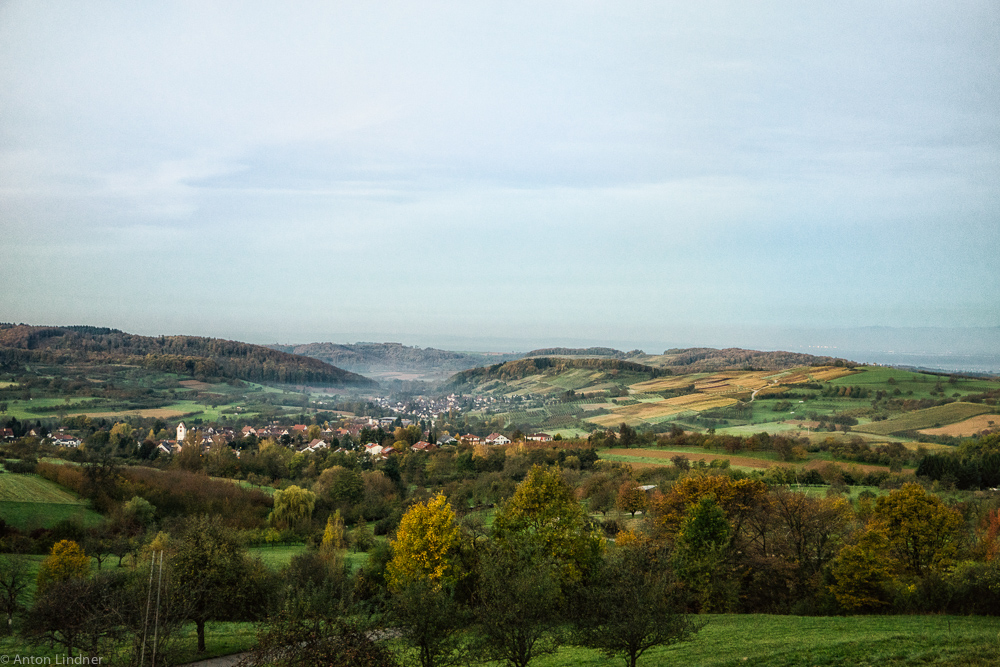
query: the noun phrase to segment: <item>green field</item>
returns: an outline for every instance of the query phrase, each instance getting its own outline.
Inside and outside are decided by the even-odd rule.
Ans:
[[[717,433],[725,435],[750,436],[758,433],[765,432],[771,434],[776,434],[801,430],[800,426],[792,424],[787,424],[782,421],[769,421],[737,426],[719,428],[715,429]],[[792,415],[793,418],[797,415]]]
[[[95,525],[103,519],[100,515],[89,508],[85,502],[69,491],[36,475],[18,475],[7,473],[0,475],[0,517],[9,524],[21,530],[28,530],[41,527],[49,528],[61,521],[76,518],[86,526]]]
[[[708,615],[695,619],[708,623],[690,642],[650,650],[640,661],[639,665],[694,665],[702,667],[731,667],[747,665],[774,667],[850,666],[899,667],[912,665],[955,666],[983,666],[1000,664],[1000,620],[988,617],[902,616],[811,617],[761,615]],[[531,664],[541,667],[600,666],[621,664],[620,660],[611,660],[593,651],[565,647],[555,655],[539,659]]]
[[[76,495],[56,484],[37,475],[0,474],[0,501],[13,501],[35,503],[79,504],[80,500]]]
[[[857,426],[852,430],[878,435],[886,435],[920,429],[937,427],[961,421],[980,414],[984,414],[993,411],[996,407],[978,404],[958,402],[915,411],[882,421]]]
[[[705,625],[688,642],[650,649],[637,661],[640,666],[655,667],[666,665],[705,667],[733,667],[749,665],[759,667],[906,667],[913,665],[940,667],[984,667],[1000,664],[1000,639],[997,634],[999,619],[988,617],[925,616],[881,616],[813,617],[761,615],[704,615],[691,619]],[[596,651],[572,646],[563,646],[555,654],[537,657],[530,663],[535,667],[605,667],[624,664],[620,657],[608,657]],[[499,663],[483,663],[492,667],[499,667]]]
[[[561,435],[563,439],[569,439],[580,438],[585,439],[589,436],[589,432],[585,430],[577,428],[560,428],[556,429],[547,429],[545,432],[554,436],[557,434]]]
[[[984,667],[1000,664],[1000,620],[990,617],[924,616],[874,616],[818,617],[755,615],[705,615],[693,619],[706,624],[689,642],[651,649],[639,661],[640,666],[678,665],[704,667],[734,667],[748,665],[759,667],[869,667],[922,665],[930,667]],[[194,624],[186,626],[170,641],[172,663],[177,664],[245,651],[252,647],[257,626],[251,623],[210,622],[206,626],[207,652],[200,655],[195,652]],[[607,657],[593,650],[564,645],[554,655],[542,656],[531,662],[536,667],[607,667],[621,664],[621,659]],[[0,638],[0,654],[36,657],[64,657],[64,652],[46,646],[27,647],[16,637]]]
[[[305,544],[253,547],[248,550],[251,556],[258,557],[271,569],[278,570],[288,565],[294,556],[305,552],[307,548]],[[367,553],[348,550],[345,555],[345,559],[352,571],[356,571],[364,564],[368,557]],[[385,537],[376,537],[376,541],[383,541]],[[368,524],[371,531],[374,527],[373,522]]]
[[[295,544],[293,545],[269,546],[253,547],[248,550],[251,556],[260,558],[269,568],[277,570],[288,565],[291,561],[292,557],[307,550],[305,544]]]

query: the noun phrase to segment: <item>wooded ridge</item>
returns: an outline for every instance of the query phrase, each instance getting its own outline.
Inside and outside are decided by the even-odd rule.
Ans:
[[[27,363],[66,364],[93,363],[109,363],[133,365],[154,370],[192,375],[198,378],[228,378],[259,382],[345,386],[376,386],[374,381],[314,359],[237,341],[191,336],[167,336],[149,337],[130,334],[115,329],[84,326],[69,326],[65,327],[0,324],[0,369],[13,370]]]

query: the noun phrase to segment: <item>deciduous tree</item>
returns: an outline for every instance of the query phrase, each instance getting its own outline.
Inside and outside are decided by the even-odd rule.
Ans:
[[[699,611],[706,612],[728,611],[735,602],[736,590],[727,570],[728,549],[731,528],[722,509],[712,496],[705,496],[695,505],[690,508],[679,529],[672,558],[672,563],[679,579],[689,592],[689,599]]]
[[[544,546],[547,555],[559,565],[563,582],[580,580],[585,572],[599,559],[604,541],[590,524],[573,491],[562,478],[558,469],[533,466],[524,481],[519,484],[513,496],[503,504],[497,512],[493,527],[494,538],[503,543],[522,533],[534,534]]]
[[[507,540],[504,544],[494,544],[481,559],[478,593],[479,605],[476,611],[478,647],[484,659],[502,662],[513,667],[525,667],[537,656],[555,652],[561,640],[559,628],[563,621],[563,593],[560,586],[560,572],[558,566],[546,552],[535,534]]]
[[[316,502],[316,495],[311,491],[292,485],[285,489],[276,491],[273,497],[274,506],[269,518],[269,523],[278,530],[291,529],[299,531],[308,530]]]
[[[0,608],[7,617],[7,632],[12,628],[14,615],[21,610],[23,597],[29,583],[29,575],[28,564],[24,556],[17,554],[5,554],[0,556]]]
[[[169,560],[171,572],[171,588],[180,599],[187,617],[196,622],[198,651],[205,651],[205,623],[211,620],[252,620],[266,607],[267,577],[266,570],[260,561],[252,559],[230,531],[224,528],[218,520],[203,517],[189,520],[179,540],[172,540],[176,550]]]
[[[958,551],[962,518],[958,512],[948,507],[937,496],[927,493],[920,485],[911,483],[877,499],[875,505],[875,521],[871,528],[880,531],[886,536],[888,553],[899,565],[903,573],[920,577],[932,570],[943,568],[951,564]]]
[[[440,589],[443,584],[453,583],[456,576],[454,565],[460,534],[460,530],[453,511],[442,493],[427,502],[414,505],[402,517],[395,540],[391,542],[393,557],[387,567],[387,579],[391,590],[400,591],[414,581],[427,581],[432,588]]]
[[[51,584],[72,579],[86,579],[90,573],[90,562],[83,550],[76,542],[69,540],[63,540],[53,545],[50,555],[42,563],[37,574],[37,587],[42,590]]]
[[[691,622],[684,614],[670,570],[667,554],[650,541],[635,541],[611,551],[596,573],[592,582],[577,591],[574,607],[577,611],[574,624],[576,639],[580,644],[597,649],[609,657],[622,656],[629,667],[635,667],[639,658],[651,648],[683,641],[702,627]]]
[[[338,508],[328,519],[320,547],[320,552],[328,557],[342,550],[346,549],[346,545],[344,533],[344,523]]]
[[[616,506],[620,512],[629,512],[633,517],[637,511],[645,511],[648,504],[648,499],[645,491],[633,480],[626,480],[620,487],[617,495]]]

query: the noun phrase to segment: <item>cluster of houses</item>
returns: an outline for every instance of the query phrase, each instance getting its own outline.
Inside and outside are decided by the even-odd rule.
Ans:
[[[52,443],[60,446],[74,448],[79,447],[82,443],[81,439],[76,436],[62,432],[52,433],[46,436]],[[12,428],[0,428],[0,440],[7,441],[12,441],[16,439]],[[39,429],[33,427],[26,435],[39,438],[43,437],[43,432]]]
[[[309,453],[329,448],[331,441],[349,436],[355,440],[364,428],[390,427],[397,423],[397,418],[388,417],[380,418],[363,417],[351,420],[337,428],[323,428],[316,437],[305,443],[311,426],[300,424],[290,426],[270,425],[257,428],[248,425],[238,431],[230,427],[190,429],[182,422],[176,426],[176,439],[159,441],[156,448],[163,454],[174,454],[179,452],[184,443],[191,440],[206,449],[215,444],[230,444],[236,439],[253,435],[261,440],[270,438],[279,441],[286,435],[298,444],[297,452]],[[411,446],[412,451],[430,451],[438,447],[457,444],[497,446],[511,444],[511,440],[502,434],[494,433],[484,437],[469,433],[456,435],[443,435],[434,443],[422,440]],[[53,444],[65,447],[80,447],[81,439],[73,435],[60,432],[47,436]],[[364,451],[374,458],[384,460],[395,451],[391,446],[384,447],[377,443],[364,444]],[[552,436],[541,432],[524,437],[527,441],[546,442],[552,440]],[[3,427],[0,431],[0,440],[15,440],[12,429]],[[400,419],[404,427],[414,423],[409,419]],[[42,436],[33,430],[28,435]]]

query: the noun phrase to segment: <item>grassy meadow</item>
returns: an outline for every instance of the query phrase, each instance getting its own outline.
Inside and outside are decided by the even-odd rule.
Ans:
[[[37,475],[26,475],[6,473],[0,475],[0,517],[9,524],[21,530],[31,530],[37,528],[49,528],[62,521],[77,518],[86,526],[95,525],[101,521],[101,516],[89,508],[87,503],[70,491]]]
[[[873,422],[855,427],[854,430],[877,435],[891,435],[920,429],[937,428],[943,425],[956,423],[975,416],[995,411],[995,406],[958,402],[910,412],[883,421]]]

